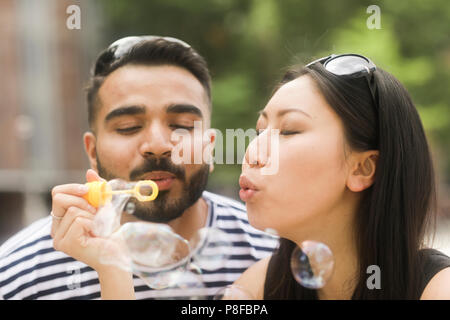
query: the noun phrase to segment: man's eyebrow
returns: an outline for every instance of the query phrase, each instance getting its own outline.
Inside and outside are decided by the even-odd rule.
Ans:
[[[123,106],[125,107],[120,107],[113,110],[106,115],[105,119],[105,123],[115,118],[126,115],[132,115],[145,114],[146,110],[145,107],[141,106]]]
[[[167,107],[166,112],[169,113],[175,113],[179,114],[184,113],[188,113],[196,115],[200,117],[201,118],[203,118],[203,115],[200,109],[200,108],[190,104],[172,104]]]
[[[277,116],[278,117],[280,117],[290,112],[298,112],[312,119],[312,118],[309,114],[302,110],[298,108],[292,107],[294,108],[288,108],[278,111]],[[267,118],[267,113],[263,110],[262,110],[258,112],[259,115],[264,117]]]

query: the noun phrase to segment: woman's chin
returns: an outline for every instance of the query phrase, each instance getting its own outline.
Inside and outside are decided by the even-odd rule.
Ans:
[[[263,220],[260,214],[259,215],[257,211],[250,209],[251,205],[247,204],[247,210],[248,220],[251,226],[258,230],[265,231],[266,229],[270,229],[274,227],[268,224],[264,221]]]

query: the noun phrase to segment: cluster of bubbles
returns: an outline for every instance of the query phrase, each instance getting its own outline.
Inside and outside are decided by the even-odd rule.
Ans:
[[[114,195],[110,202],[99,208],[94,220],[94,233],[98,236],[107,239],[101,251],[100,259],[102,263],[116,266],[131,272],[143,280],[145,284],[154,289],[189,289],[190,295],[183,298],[194,299],[203,299],[205,286],[201,279],[201,275],[224,267],[224,263],[229,257],[233,250],[231,236],[218,228],[205,227],[199,230],[188,241],[173,231],[171,227],[165,224],[146,222],[129,222],[121,225],[120,221],[123,213],[133,214],[135,207],[134,202],[129,201],[130,195]],[[311,241],[305,241],[291,253],[291,269],[294,277],[302,286],[312,289],[318,289],[324,286],[332,274],[334,263],[333,256],[330,249],[323,243]],[[250,300],[255,298],[244,289],[236,285],[231,285],[224,288],[215,294],[215,299],[227,299]],[[267,229],[265,233],[269,237],[278,237],[275,230]],[[123,181],[110,182],[113,187],[123,188]]]
[[[156,290],[169,288],[179,292],[189,292],[189,296],[183,297],[190,299],[203,299],[206,291],[201,275],[225,267],[224,263],[232,252],[232,240],[229,234],[217,228],[208,227],[198,230],[188,241],[175,232],[166,224],[139,221],[121,224],[122,214],[133,214],[136,207],[129,194],[115,194],[111,199],[100,207],[94,219],[94,234],[105,239],[104,244],[100,252],[100,261],[104,264],[112,265],[131,272],[143,280],[146,285]],[[133,186],[119,179],[108,181],[108,185],[113,190],[129,189]]]

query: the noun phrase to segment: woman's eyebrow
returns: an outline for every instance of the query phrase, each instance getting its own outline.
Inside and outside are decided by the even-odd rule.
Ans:
[[[307,113],[301,109],[294,107],[290,108],[283,109],[278,111],[277,116],[277,117],[281,117],[286,114],[292,112],[298,112],[312,119],[312,117]],[[258,112],[259,115],[264,117],[267,118],[267,113],[263,110],[262,110]]]

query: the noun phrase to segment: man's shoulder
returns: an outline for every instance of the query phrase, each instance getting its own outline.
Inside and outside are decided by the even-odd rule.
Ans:
[[[17,233],[3,243],[0,247],[0,258],[5,257],[27,247],[29,247],[38,243],[41,241],[50,240],[51,238],[50,234],[51,226],[51,216],[40,219],[34,222]]]
[[[208,200],[217,205],[220,207],[228,209],[229,213],[236,214],[240,216],[245,216],[246,218],[246,208],[244,204],[234,199],[221,195],[207,191],[203,191],[203,197]]]
[[[99,291],[97,275],[92,269],[80,262],[53,248],[53,240],[50,234],[51,230],[51,217],[45,217],[31,224],[5,242],[0,248],[0,299],[67,299],[75,297],[84,297],[99,298]]]

